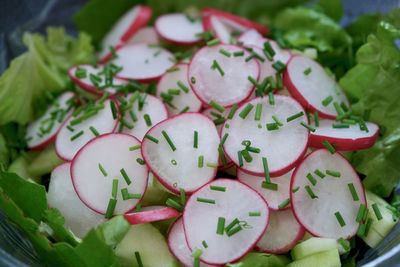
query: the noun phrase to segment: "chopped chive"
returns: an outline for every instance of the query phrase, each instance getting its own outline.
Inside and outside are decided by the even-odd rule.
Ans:
[[[331,170],[326,170],[326,174],[334,177],[338,177],[337,178],[341,176],[341,173],[337,171]]]
[[[136,260],[139,267],[144,267],[144,265],[143,265],[139,251],[135,251],[135,254],[134,252]]]
[[[365,205],[361,203],[356,216],[356,222],[360,223],[361,222],[362,222],[366,211],[366,207]]]
[[[204,155],[203,157],[202,155],[198,157],[198,168],[203,168],[204,164]]]
[[[186,200],[186,196],[185,192],[183,188],[180,188],[180,203],[183,205],[185,205]]]
[[[227,230],[227,235],[228,237],[232,236],[237,233],[243,229],[240,225],[236,225],[236,226],[228,231]]]
[[[110,101],[110,106],[112,113],[113,118],[114,120],[117,119],[118,115],[117,114],[117,109],[114,102],[112,101]]]
[[[314,187],[317,183],[317,180],[315,179],[311,173],[308,173],[306,176],[307,178]]]
[[[270,43],[271,42],[264,42],[263,46],[264,50],[263,48],[265,54],[267,54],[266,56],[270,58],[272,60],[275,54],[276,54]]]
[[[356,191],[353,183],[349,183],[348,186],[349,189],[351,194],[354,201],[358,201],[359,199],[359,198]]]
[[[239,113],[239,116],[243,119],[245,119],[250,112],[253,108],[254,106],[252,104],[248,103],[244,109]]]
[[[98,167],[99,169],[103,175],[103,176],[107,177],[105,176],[108,176],[108,174],[101,164],[99,162]]]
[[[142,147],[140,145],[137,145],[129,147],[129,151],[134,151],[139,149]]]
[[[208,248],[208,245],[206,241],[204,240],[203,239],[202,244],[204,248]]]
[[[145,165],[145,161],[141,158],[137,158],[136,161],[137,163],[141,165]]]
[[[345,128],[349,128],[350,126],[350,125],[342,123],[334,123],[336,124],[332,124],[332,128],[342,129]]]
[[[342,216],[338,210],[337,212],[334,213],[336,214],[334,214],[338,222],[341,227],[344,227],[346,224]]]
[[[127,185],[130,185],[131,183],[131,181],[124,168],[123,168],[119,170],[121,171],[120,172],[124,179]]]
[[[193,75],[190,80],[192,84],[195,84],[196,83],[196,79]]]
[[[280,61],[279,60],[277,61],[276,62],[272,64],[272,67],[279,73],[281,73],[286,67],[286,65]]]
[[[232,53],[231,53],[226,50],[222,48],[219,50],[219,53],[227,57],[231,57]]]
[[[66,126],[66,127],[70,132],[74,132],[75,129],[73,128],[69,125]]]
[[[288,206],[290,202],[290,198],[288,198],[286,199],[279,204],[278,207],[280,209],[282,209]]]
[[[220,74],[222,76],[226,75],[225,74],[225,73],[222,69],[218,62],[215,60],[213,60],[213,65],[212,63],[211,69],[214,70],[216,69]]]
[[[172,165],[176,166],[177,165],[177,161],[174,159],[172,159],[171,162]]]
[[[365,236],[366,228],[366,224],[361,223],[359,226],[359,228],[357,230],[357,235],[361,237],[364,237]]]
[[[288,122],[292,121],[298,118],[303,116],[304,114],[304,112],[302,111],[300,112],[295,114],[288,117],[286,120]]]
[[[168,198],[166,202],[166,205],[170,207],[174,208],[178,210],[182,210],[183,208],[182,204],[179,203],[175,200],[171,198]]]
[[[173,151],[177,150],[176,149],[175,145],[174,144],[166,132],[166,130],[165,132],[163,129],[162,134],[172,150]]]
[[[280,73],[276,73],[275,75],[276,83],[276,88],[279,89],[283,89],[283,82],[282,77]]]
[[[185,93],[188,93],[189,92],[189,88],[181,81],[178,81],[177,84],[180,89]]]
[[[143,119],[144,117],[145,122],[148,127],[152,126],[152,123],[151,118],[148,114],[144,114]]]
[[[250,161],[251,163],[253,159],[248,150],[245,149],[241,151],[242,156],[245,160],[245,161],[249,163]]]
[[[262,157],[263,168],[264,172],[264,176],[266,183],[270,183],[270,175],[269,171],[268,162],[266,157]]]
[[[235,57],[245,56],[244,55],[244,51],[236,51],[238,52],[234,52],[233,55]]]
[[[220,43],[220,40],[216,38],[214,39],[213,39],[207,42],[206,45],[210,47],[214,46]]]
[[[249,140],[244,140],[240,143],[244,146],[247,147],[251,145],[251,141]]]
[[[318,198],[314,193],[309,185],[306,185],[305,188],[306,192],[308,193],[312,200],[313,199]]]
[[[218,191],[225,192],[226,191],[226,187],[217,186],[211,185],[210,188],[210,190]]]
[[[377,219],[380,220],[383,218],[381,213],[376,203],[375,203],[371,205],[373,206],[372,207],[374,212]]]
[[[225,122],[225,118],[224,117],[220,117],[214,120],[213,121],[216,126],[223,124]]]
[[[75,71],[75,76],[80,79],[82,79],[87,77],[87,73],[86,69],[85,69],[78,67],[77,67]]]
[[[216,102],[215,101],[211,101],[209,104],[211,107],[218,111],[222,113],[223,112],[225,111],[225,108]]]
[[[211,199],[197,197],[197,201],[200,202],[210,204],[214,204],[216,203],[215,200]]]
[[[323,172],[318,169],[317,169],[313,172],[321,178],[324,178],[326,176]]]
[[[314,118],[315,126],[318,127],[319,127],[319,114],[316,110],[314,113]]]
[[[273,92],[269,92],[268,95],[269,99],[269,103],[270,105],[274,105],[275,103],[274,96]]]
[[[96,136],[99,136],[99,132],[96,130],[97,129],[92,126],[89,127],[89,128],[92,133]]]
[[[312,71],[313,70],[309,67],[310,68],[305,69],[303,73],[304,73],[305,76],[308,76]]]
[[[100,85],[98,84],[102,82],[102,79],[97,75],[95,75],[91,73],[90,72],[89,77],[91,82],[94,86],[98,87]]]
[[[127,188],[123,188],[120,190],[122,197],[123,200],[135,199],[139,199],[143,196],[140,194],[133,194],[129,193]]]
[[[258,85],[257,81],[251,76],[248,76],[248,80],[255,86],[257,87]]]
[[[227,122],[225,125],[225,128],[229,129],[230,126]],[[262,126],[258,127],[261,128],[261,127]]]
[[[331,96],[326,97],[323,101],[322,99],[322,105],[326,107],[327,106],[333,101],[333,97]]]
[[[74,135],[70,138],[70,141],[74,141],[75,140],[84,134],[84,132],[82,129],[81,131]]]
[[[199,249],[195,250],[192,254],[192,255],[194,258],[194,262],[193,267],[200,267],[200,257],[202,253],[203,252]]]
[[[329,141],[325,140],[323,140],[322,143],[327,150],[332,154],[334,154],[336,152],[335,148],[332,144],[331,145]]]
[[[264,181],[262,181],[261,186],[262,188],[271,190],[276,191],[278,190],[278,184]]]
[[[184,113],[188,111],[189,111],[190,107],[189,109],[189,106],[187,106],[181,110],[180,113]]]
[[[245,148],[247,149],[246,150],[249,152],[256,153],[260,153],[261,151],[261,149],[259,148],[249,146]]]
[[[255,120],[258,121],[261,119],[262,111],[262,103],[258,103],[256,106],[255,116]]]
[[[238,156],[239,167],[242,167],[243,165],[243,158],[240,150],[237,152]]]
[[[312,132],[315,132],[317,130],[315,128],[303,122],[300,123],[300,124],[307,129]]]
[[[365,234],[365,236],[367,236],[370,228],[372,224],[372,219],[370,218],[369,217],[366,223]]]
[[[283,126],[283,123],[274,115],[273,114],[272,118],[278,125],[279,126]]]
[[[250,212],[247,214],[251,217],[256,217],[261,216],[261,212]]]
[[[342,108],[338,102],[334,102],[333,105],[334,103],[334,107],[339,117],[344,116],[345,114],[345,113]]]
[[[231,108],[229,113],[228,115],[228,119],[232,119],[238,108],[238,104],[236,102]]]
[[[166,70],[166,72],[170,73],[173,72],[179,71],[180,69],[180,68],[175,66],[173,67],[172,67]]]
[[[218,164],[217,163],[213,163],[207,162],[206,165],[207,167],[212,168],[217,168],[218,166]]]
[[[133,110],[130,110],[129,113],[131,120],[134,122],[138,121],[138,119],[136,115]]]
[[[267,130],[270,131],[277,130],[279,129],[279,125],[276,123],[267,123],[266,126]]]
[[[193,148],[198,148],[198,133],[195,129],[194,134],[194,139]]]
[[[118,186],[118,184],[119,180],[117,179],[113,179],[112,184],[112,196],[113,198],[117,198]]]
[[[146,138],[153,142],[157,144],[159,143],[159,140],[152,136],[148,134],[146,134],[145,137]]]
[[[228,133],[225,133],[221,140],[220,144],[221,146],[224,145],[224,144],[226,141],[229,135]]]
[[[295,193],[301,188],[298,186],[292,189],[293,194],[294,193]]]
[[[220,217],[218,218],[217,227],[216,234],[221,235],[223,235],[225,227],[225,219],[224,217]]]
[[[117,203],[117,200],[113,198],[110,198],[108,204],[106,211],[105,218],[109,219],[110,218],[112,217]]]

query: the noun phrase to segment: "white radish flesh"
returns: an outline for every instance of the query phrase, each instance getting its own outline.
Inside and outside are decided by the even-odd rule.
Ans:
[[[142,208],[140,211],[135,211],[124,214],[125,219],[130,223],[133,224],[141,224],[148,223],[165,220],[171,219],[180,216],[180,213],[176,210],[172,208],[164,206],[150,206]]]
[[[213,101],[221,105],[226,107],[245,100],[252,92],[254,88],[253,84],[247,79],[250,76],[257,80],[259,76],[259,64],[254,60],[250,60],[246,63],[245,59],[251,55],[242,48],[232,45],[218,45],[210,47],[204,47],[197,52],[192,59],[190,64],[188,77],[191,85],[194,91],[201,101],[206,105]],[[232,54],[235,52],[243,52],[245,55],[236,57]],[[221,54],[221,49],[231,54],[231,57]]]
[[[33,149],[39,149],[43,148],[55,140],[56,136],[63,124],[70,116],[76,103],[75,98],[75,94],[71,92],[66,92],[58,97],[48,108],[44,114],[39,118],[33,122],[28,125],[26,135],[26,139],[28,148]]]
[[[182,111],[189,112],[196,112],[200,111],[202,104],[201,102],[194,93],[189,84],[188,79],[188,64],[178,64],[171,68],[171,71],[165,73],[160,79],[157,86],[157,96],[162,99],[166,106],[168,111],[169,115],[175,115],[181,113]]]
[[[337,150],[344,151],[351,151],[369,148],[374,144],[378,136],[379,132],[379,128],[376,124],[369,122],[365,123],[367,130],[361,130],[359,124],[349,125],[349,128],[334,128],[333,125],[341,123],[333,120],[319,120],[319,126],[315,127],[316,131],[310,134],[310,146],[317,148],[324,148],[323,142],[325,140],[331,143]]]
[[[183,220],[186,238],[189,248],[194,251],[198,249],[202,250],[200,260],[209,264],[213,264],[220,265],[237,260],[251,250],[264,232],[267,226],[269,218],[269,214],[268,205],[258,193],[249,187],[237,181],[226,179],[219,179],[206,185],[194,193],[188,200],[183,213]],[[203,240],[208,245],[205,249]],[[221,223],[224,218],[225,222]]]
[[[232,119],[227,121],[229,128],[224,127],[220,136],[229,135],[224,144],[224,148],[226,153],[236,165],[246,172],[258,175],[264,175],[264,167],[263,158],[266,159],[269,171],[272,176],[279,176],[284,174],[293,168],[303,156],[307,148],[309,134],[307,129],[300,124],[308,123],[304,110],[294,99],[285,96],[275,95],[273,105],[269,103],[269,97],[255,99],[243,104],[236,112]],[[243,151],[246,147],[241,143],[246,140],[250,141],[252,147],[260,149],[259,153],[255,153],[249,152],[251,156],[251,162],[243,158],[242,165],[238,156],[238,151]],[[259,119],[256,121],[257,105],[262,106]],[[302,114],[302,115],[288,122],[286,119],[296,114]],[[277,127],[273,130],[268,130],[266,124],[272,124]],[[273,120],[273,116],[281,123],[281,127]],[[251,108],[250,112],[245,112],[247,108]]]
[[[74,187],[80,199],[91,209],[99,213],[108,215],[117,214],[122,214],[134,208],[139,202],[145,191],[147,186],[148,172],[146,165],[142,163],[140,151],[140,142],[134,137],[124,134],[109,134],[100,136],[85,145],[73,159],[71,167],[71,174]],[[115,209],[107,212],[110,207],[110,199],[116,199]]]
[[[170,190],[177,193],[182,189],[189,193],[194,191],[215,177],[218,164],[218,147],[220,140],[216,129],[212,121],[203,115],[195,113],[185,113],[171,118],[160,123],[154,127],[148,132],[143,140],[142,149],[142,153],[145,160],[151,170],[162,184]],[[197,149],[195,146],[195,130],[197,133]],[[202,158],[202,165],[199,164],[199,157]],[[167,139],[170,139],[170,143]]]
[[[320,149],[313,152],[306,157],[296,169],[292,176],[291,187],[291,202],[292,208],[297,219],[307,230],[315,236],[339,239],[340,238],[349,238],[356,234],[358,223],[356,217],[360,204],[366,204],[365,193],[359,178],[356,172],[346,159],[337,153],[333,154],[324,149]],[[335,177],[339,175],[333,172],[338,172],[341,177]],[[354,197],[351,188],[351,186],[354,190]],[[319,176],[318,171],[323,174]],[[339,218],[343,218],[343,223]]]
[[[173,54],[163,48],[153,46],[146,44],[133,44],[131,45],[127,45],[122,47],[117,50],[117,57],[113,61],[114,64],[123,68],[116,76],[123,79],[132,79],[146,82],[156,80],[168,69],[174,65],[174,58]]]
[[[271,183],[276,184],[277,189],[273,189],[265,187],[265,176],[257,176],[249,174],[239,169],[237,173],[237,177],[242,183],[246,184],[255,190],[265,199],[268,204],[269,208],[273,210],[286,209],[290,207],[290,203],[283,205],[290,198],[290,181],[293,170],[289,172],[281,176],[275,177],[271,179]]]
[[[222,43],[229,44],[233,42],[233,32],[237,31],[241,32],[246,30],[247,29],[235,23],[231,23],[230,25],[223,23],[222,19],[221,19],[216,16],[208,16],[203,19],[203,24],[205,29],[209,31],[212,31],[216,36]]]
[[[149,26],[147,27],[142,28],[135,33],[129,40],[127,40],[126,44],[136,44],[140,43],[155,44],[159,44],[160,42],[159,38],[155,29],[154,28],[154,27]]]
[[[174,13],[172,14],[168,14],[158,17],[155,23],[155,27],[158,34],[165,40],[176,44],[189,45],[194,44],[202,40],[199,34],[203,33],[203,28],[201,20],[188,18],[188,15],[181,13]]]
[[[89,113],[91,108],[86,107],[82,112],[75,116],[71,116],[64,124],[58,133],[55,144],[56,151],[59,157],[65,160],[70,161],[81,148],[89,141],[95,138],[97,133],[99,135],[113,132],[117,124],[117,119],[114,119],[111,107],[111,101],[107,100],[102,104],[98,102],[94,106],[99,108],[98,112],[94,115],[80,122],[78,121],[85,116],[84,115]],[[76,120],[77,124],[74,123]]]
[[[315,61],[305,56],[293,56],[287,64],[283,77],[284,83],[291,95],[303,105],[307,109],[318,112],[321,117],[333,119],[336,118],[337,114],[334,103],[349,105],[348,101],[342,90],[333,78],[328,75],[322,66]],[[331,99],[330,102],[326,100]],[[328,102],[323,103],[324,100]]]
[[[257,244],[257,249],[258,249],[264,252],[275,254],[282,254],[287,252],[295,246],[298,241],[302,239],[305,233],[304,229],[297,221],[293,214],[291,209],[280,211],[272,211],[270,214],[269,224],[265,232],[262,237]]]

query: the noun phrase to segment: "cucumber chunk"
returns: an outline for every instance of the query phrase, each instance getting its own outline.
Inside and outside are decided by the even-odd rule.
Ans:
[[[334,249],[338,250],[338,245],[336,240],[335,239],[327,238],[322,238],[312,237],[298,244],[292,249],[291,254],[292,258],[296,261],[317,253]]]
[[[295,261],[294,261],[286,266],[288,267],[322,267],[320,266],[329,267],[340,267],[341,265],[338,249],[334,248],[336,249],[332,249],[325,251],[317,253],[311,255]]]

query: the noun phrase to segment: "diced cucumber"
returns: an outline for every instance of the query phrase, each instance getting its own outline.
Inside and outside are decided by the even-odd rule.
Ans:
[[[291,250],[291,254],[292,258],[296,261],[317,253],[334,249],[338,250],[338,245],[336,240],[335,239],[327,238],[322,238],[312,237],[298,244]]]
[[[166,267],[174,267],[180,265],[170,252],[168,246],[164,237],[155,227],[150,224],[140,224],[138,225],[132,225],[130,229],[126,234],[122,241],[115,247],[115,252],[120,261],[123,266],[135,267],[139,266],[135,256],[135,252],[139,252],[139,254],[144,267],[157,267],[161,266]]]
[[[50,146],[49,146],[38,154],[30,163],[28,167],[28,171],[31,176],[36,178],[48,173],[49,173],[57,166],[64,162],[57,155],[55,149],[53,145],[52,145]]]
[[[170,197],[174,195],[168,191],[163,185],[159,183],[152,173],[149,173],[148,186],[141,202],[141,205],[144,206],[161,205],[165,205],[166,200]]]
[[[291,263],[286,266],[288,267],[322,267],[320,266],[327,267],[340,267],[341,265],[338,249],[334,248],[336,249],[332,249],[325,251],[313,254],[299,260],[294,261]]]

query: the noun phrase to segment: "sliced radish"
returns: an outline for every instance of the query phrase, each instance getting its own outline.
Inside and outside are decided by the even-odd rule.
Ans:
[[[56,208],[61,212],[65,220],[65,225],[72,230],[74,234],[81,238],[82,238],[95,226],[105,221],[104,217],[90,209],[85,205],[84,205],[75,192],[70,175],[70,163],[64,163],[55,168],[52,172],[48,191],[47,195],[47,199],[49,207]]]
[[[114,76],[112,80],[112,85],[106,87],[106,78],[104,74],[104,66],[93,67],[92,65],[85,64],[83,65],[78,65],[73,67],[69,69],[68,74],[70,78],[77,86],[83,90],[96,95],[102,95],[106,92],[112,95],[117,93],[118,88],[127,84],[128,83],[126,80],[120,79]],[[99,77],[101,81],[97,83],[94,80],[93,82],[91,76],[94,75]],[[79,75],[84,75],[80,78]]]
[[[168,234],[168,245],[171,252],[184,266],[190,267],[194,266],[194,257],[192,256],[192,252],[188,246],[186,242],[182,218],[180,218],[172,224]],[[205,267],[216,266],[200,262],[200,267]]]
[[[171,71],[165,73],[161,78],[158,83],[157,88],[157,96],[162,99],[165,104],[170,115],[175,115],[180,113],[183,111],[196,112],[200,111],[202,104],[201,102],[194,93],[189,84],[188,79],[188,64],[178,64],[171,68]]]
[[[323,141],[327,141],[331,143],[337,150],[344,151],[351,151],[363,149],[366,149],[374,145],[379,133],[379,126],[375,124],[370,122],[366,122],[365,124],[368,130],[361,130],[359,124],[353,125],[348,125],[349,128],[334,128],[334,125],[340,125],[340,121],[339,123],[333,120],[319,120],[319,126],[315,127],[316,131],[310,134],[310,146],[317,148],[324,148]]]
[[[145,44],[133,44],[131,45],[125,45],[117,50],[117,57],[113,61],[114,64],[123,68],[116,76],[123,79],[132,79],[146,82],[156,80],[168,69],[174,65],[174,58],[173,54],[163,48]]]
[[[124,134],[107,134],[96,138],[84,146],[73,159],[71,166],[71,174],[74,187],[80,199],[90,208],[98,213],[105,214],[108,218],[114,214],[122,214],[132,209],[138,204],[144,193],[147,187],[148,169],[142,162],[140,151],[140,142],[134,137]]]
[[[151,95],[143,93],[132,104],[131,102],[131,107],[123,111],[123,117],[120,122],[117,131],[132,135],[141,141],[148,130],[155,125],[164,120],[168,117],[167,111],[165,105],[157,98]],[[132,98],[133,94],[129,94],[124,98],[128,104]]]
[[[142,153],[145,160],[151,170],[162,184],[170,190],[178,194],[182,187],[188,194],[194,191],[211,180],[215,177],[218,164],[218,147],[220,140],[216,129],[212,121],[203,115],[196,113],[184,113],[161,122],[149,130],[144,139],[142,145]]]
[[[307,109],[311,111],[317,111],[321,117],[333,119],[337,117],[337,113],[334,106],[335,102],[339,104],[343,103],[348,106],[349,104],[345,95],[342,90],[333,78],[329,76],[321,65],[315,61],[305,56],[294,56],[289,61],[284,72],[283,79],[284,83],[291,95],[303,105]]]
[[[186,238],[189,248],[193,251],[201,248],[202,252],[200,259],[209,264],[223,264],[234,261],[240,258],[253,248],[264,232],[268,224],[269,218],[269,214],[268,205],[258,193],[249,187],[237,181],[226,179],[218,179],[206,185],[194,193],[188,200],[183,213],[183,221]]]
[[[272,210],[286,209],[290,207],[290,203],[285,204],[289,198],[290,194],[289,190],[292,171],[290,171],[282,176],[274,177],[271,181],[271,183],[276,184],[276,188],[271,188],[263,187],[265,180],[265,176],[257,176],[246,173],[239,169],[237,172],[237,177],[242,183],[246,184],[255,190],[264,198],[268,205]]]
[[[124,214],[125,219],[130,223],[133,224],[141,224],[148,223],[165,220],[171,219],[180,216],[180,213],[176,210],[172,208],[164,206],[149,206],[143,208],[142,207],[140,211],[135,211]]]
[[[272,211],[270,214],[269,224],[265,232],[262,237],[257,244],[257,249],[258,249],[264,252],[275,254],[282,254],[287,252],[291,249],[296,245],[298,241],[302,239],[305,233],[305,229],[298,223],[291,209],[280,211]]]
[[[225,107],[244,100],[252,93],[254,86],[247,78],[250,76],[257,80],[259,76],[259,64],[254,60],[250,60],[246,63],[245,59],[251,55],[242,48],[234,45],[217,45],[210,47],[206,46],[201,49],[195,54],[190,63],[188,77],[191,86],[198,97],[204,104],[208,104],[213,101]],[[233,52],[244,52],[243,56],[234,57]],[[220,53],[221,49],[231,54],[229,57]]]
[[[304,110],[294,99],[286,96],[275,95],[273,105],[270,104],[268,97],[255,99],[243,104],[236,112],[232,119],[227,121],[225,124],[229,124],[229,128],[224,127],[222,131],[221,136],[228,134],[224,147],[226,153],[232,161],[244,171],[257,175],[264,175],[264,165],[267,165],[271,176],[279,176],[284,174],[293,168],[303,156],[307,148],[309,134],[307,128],[303,127],[307,122]],[[249,152],[250,157],[238,157],[238,154],[245,155],[246,146],[244,144],[250,142],[250,146],[254,148],[259,149],[258,153]],[[287,119],[297,114],[301,116],[287,122]],[[256,120],[257,109],[259,109],[259,120]],[[266,127],[275,126],[271,131]],[[278,120],[281,125],[281,127],[274,119]]]
[[[71,92],[66,92],[58,97],[47,109],[45,113],[39,118],[33,122],[28,125],[26,133],[26,140],[28,148],[35,150],[42,149],[55,140],[57,134],[65,121],[69,118],[76,103],[75,98],[75,94]]]
[[[95,105],[87,105],[80,113],[76,112],[64,123],[57,136],[55,144],[56,151],[59,157],[69,162],[81,148],[89,141],[93,139],[98,135],[113,132],[117,124],[117,119],[113,119],[112,105],[110,99],[102,103],[97,102]]]
[[[115,47],[122,44],[127,41],[141,28],[146,25],[150,18],[151,18],[152,10],[148,7],[141,5],[137,5],[129,10],[116,22],[111,30],[107,34],[102,41],[101,45],[102,49],[100,53],[100,57],[104,57],[106,55],[110,52],[110,47]]]
[[[129,40],[127,40],[126,44],[136,44],[140,43],[155,44],[159,44],[160,42],[158,35],[155,29],[151,26],[147,26],[147,27],[142,28],[135,33]]]
[[[346,239],[352,237],[356,233],[358,226],[356,218],[360,204],[366,204],[365,193],[363,187],[357,174],[347,160],[338,153],[332,154],[324,148],[313,152],[305,158],[296,169],[292,176],[291,187],[291,202],[292,208],[297,219],[306,229],[309,232],[315,236],[333,238],[337,239],[342,238]]]
[[[210,31],[215,34],[215,35],[222,43],[229,44],[234,43],[234,34],[237,32],[242,32],[246,30],[246,28],[245,28],[240,25],[227,25],[223,23],[221,19],[216,16],[206,15],[208,16],[203,16],[203,24],[204,30],[209,31]]]
[[[155,28],[158,34],[165,40],[176,44],[189,45],[195,44],[202,40],[199,34],[203,33],[203,28],[201,20],[189,18],[187,14],[181,13],[174,13],[172,14],[168,14],[158,17],[155,23]]]

